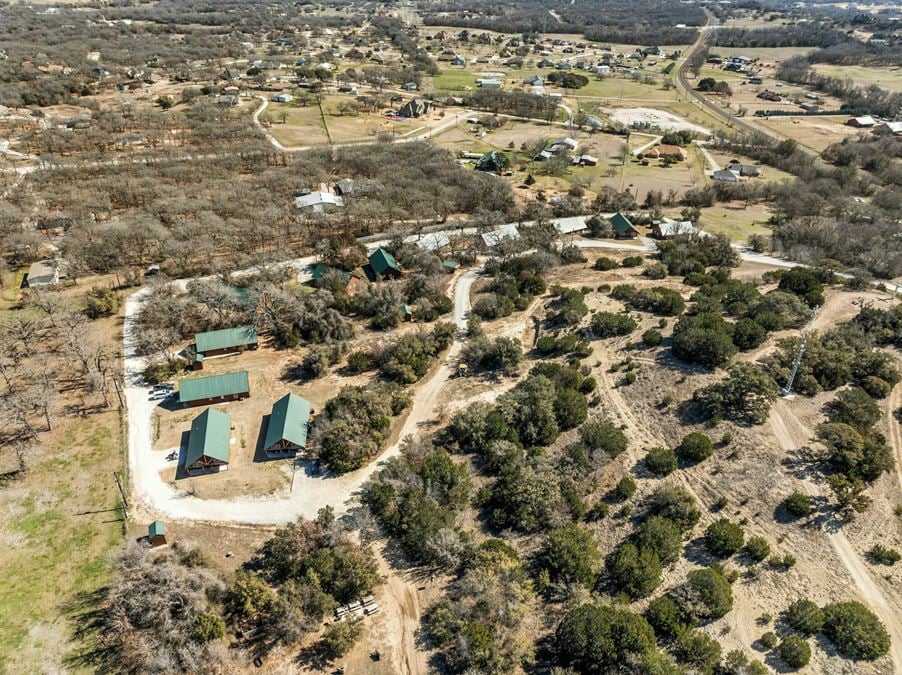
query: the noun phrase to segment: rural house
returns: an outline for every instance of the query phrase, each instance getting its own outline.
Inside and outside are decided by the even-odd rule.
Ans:
[[[401,277],[401,270],[393,255],[385,249],[380,247],[370,254],[368,263],[364,268],[369,279],[373,281],[380,281],[386,279],[396,279]]]
[[[268,456],[279,456],[289,454],[294,454],[306,447],[309,419],[312,411],[310,403],[305,399],[292,393],[288,393],[273,405],[267,426],[264,443],[264,449]]]
[[[338,275],[343,285],[344,291],[349,295],[353,295],[364,286],[364,281],[352,273],[329,266],[323,263],[318,263],[314,268],[310,279],[308,285],[314,287],[321,287],[325,277],[328,273],[333,273]]]
[[[331,210],[344,207],[344,202],[342,197],[330,192],[318,191],[295,197],[295,208],[299,210],[308,211],[315,213],[322,213]]]
[[[60,278],[59,269],[59,263],[54,260],[41,260],[32,264],[23,282],[24,286],[30,288],[53,285],[57,284]]]
[[[428,114],[430,107],[430,102],[424,99],[417,98],[409,101],[400,108],[398,112],[399,116],[407,118],[416,118]]]
[[[509,163],[506,157],[501,153],[496,150],[490,150],[481,156],[476,162],[475,166],[476,170],[496,173],[500,174]]]
[[[256,350],[258,346],[258,337],[254,326],[248,325],[200,333],[195,335],[195,352],[205,358],[218,355],[237,353],[247,350]]]
[[[638,231],[627,217],[621,213],[616,213],[609,219],[613,228],[614,234],[617,239],[637,238],[640,235]]]
[[[187,448],[185,454],[185,469],[189,475],[195,475],[200,473],[224,471],[228,469],[231,424],[229,414],[210,408],[196,417],[193,421],[191,426]]]
[[[644,153],[644,156],[650,158],[669,158],[679,160],[685,159],[686,153],[684,149],[675,145],[662,144],[651,149]]]
[[[179,401],[184,407],[242,400],[250,396],[248,371],[238,371],[203,377],[180,378],[179,383]]]
[[[730,171],[736,173],[742,177],[756,177],[760,176],[760,169],[757,165],[743,164],[735,161],[729,163],[726,168]]]
[[[877,122],[873,117],[867,115],[865,116],[851,117],[846,123],[846,125],[856,128],[867,128],[875,126]]]
[[[655,221],[652,225],[652,233],[659,239],[667,239],[679,235],[689,235],[696,234],[698,231],[690,221],[678,221],[668,218],[664,218],[661,220]]]

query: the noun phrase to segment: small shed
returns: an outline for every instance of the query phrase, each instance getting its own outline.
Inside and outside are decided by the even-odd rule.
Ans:
[[[264,449],[268,456],[280,456],[288,454],[294,454],[306,447],[310,416],[312,411],[311,404],[305,399],[293,393],[289,393],[273,404],[264,441]]]
[[[640,235],[638,231],[627,217],[621,213],[617,212],[610,219],[614,232],[615,238],[620,239],[629,239],[636,238]]]
[[[148,527],[147,541],[153,548],[167,544],[166,533],[166,525],[161,521],[158,520],[151,523]]]
[[[194,419],[191,426],[185,457],[185,468],[189,475],[203,473],[224,471],[228,469],[231,428],[230,416],[226,413],[209,407]]]
[[[452,259],[447,259],[442,262],[442,267],[447,273],[452,274],[459,268],[459,264],[456,260]]]

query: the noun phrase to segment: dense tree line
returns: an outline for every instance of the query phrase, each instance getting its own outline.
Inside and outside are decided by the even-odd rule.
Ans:
[[[892,119],[896,117],[902,107],[902,93],[894,93],[875,85],[861,86],[848,79],[842,79],[818,73],[812,69],[808,58],[799,56],[781,62],[777,74],[778,79],[807,86],[817,91],[838,97],[843,100],[842,110],[854,115],[875,115]]]
[[[813,47],[827,47],[847,42],[851,39],[843,32],[828,25],[816,22],[807,22],[760,28],[720,28],[713,33],[711,44],[715,46],[743,48]]]
[[[581,34],[591,40],[632,44],[690,44],[697,36],[696,26],[704,25],[705,17],[699,6],[676,6],[661,0],[644,0],[638,5],[620,0],[606,4],[603,20],[592,7],[577,5],[562,6],[549,0],[507,1],[494,4],[489,8],[469,0],[442,0],[442,2],[420,3],[419,12],[426,24],[477,28],[509,33],[530,33],[564,32]],[[550,9],[558,12],[559,20],[549,14]],[[684,24],[689,28],[676,28],[676,24]]]

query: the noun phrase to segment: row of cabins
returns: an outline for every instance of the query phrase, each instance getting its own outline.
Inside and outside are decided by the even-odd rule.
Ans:
[[[231,420],[228,413],[208,407],[192,421],[185,459],[185,470],[190,474],[221,471],[228,468],[231,433]],[[274,457],[294,454],[306,447],[307,433],[312,409],[308,400],[289,392],[274,404],[270,414],[263,446],[267,456]],[[185,407],[216,404],[244,400],[250,396],[249,376],[247,371],[235,371],[211,376],[182,378],[179,382],[178,394],[180,403]],[[241,326],[195,334],[195,358],[191,368],[202,369],[204,358],[258,349],[258,333],[253,326]]]
[[[207,408],[192,421],[185,456],[185,470],[190,475],[228,470],[231,439],[231,419],[229,413],[213,408]],[[270,458],[291,456],[305,449],[312,411],[309,401],[293,393],[288,393],[273,404],[267,425],[263,445],[264,450]],[[184,379],[179,382],[180,395],[183,405],[198,405],[247,398],[249,394],[247,371],[206,377]],[[201,397],[195,398],[200,389]]]

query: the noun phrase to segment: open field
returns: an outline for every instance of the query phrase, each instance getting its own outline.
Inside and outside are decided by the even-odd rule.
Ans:
[[[328,143],[328,138],[318,106],[313,105],[300,108],[294,107],[289,104],[271,104],[261,116],[261,122],[268,122],[272,124],[269,130],[278,141],[288,146],[301,145],[315,145]],[[285,114],[285,124],[281,123],[281,115]]]
[[[770,235],[770,229],[765,225],[771,214],[766,205],[754,204],[747,206],[742,202],[720,204],[702,209],[702,214],[699,222],[705,231],[712,234],[722,234],[728,236],[733,242],[746,243],[750,234]]]
[[[813,64],[812,67],[816,72],[842,79],[850,79],[860,86],[876,85],[889,91],[896,92],[902,92],[902,68],[867,66],[844,66],[825,64]]]
[[[791,117],[787,118],[775,117],[767,119],[755,118],[754,123],[788,138],[794,139],[799,143],[819,153],[831,144],[839,142],[848,137],[855,137],[863,131],[845,125],[847,116],[808,116],[806,117]]]
[[[468,90],[476,88],[476,76],[470,72],[461,68],[455,68],[449,66],[442,70],[438,75],[433,78],[433,87],[437,90],[455,92]]]
[[[112,550],[123,541],[124,526],[119,495],[113,474],[124,469],[123,437],[118,410],[60,422],[40,449],[34,452],[26,478],[6,485],[0,493],[0,535],[0,566],[4,571],[0,583],[0,670],[7,672],[62,672],[65,668],[64,659],[79,645],[72,643],[68,604],[79,594],[94,591],[107,579]],[[124,486],[128,482],[121,473]]]

